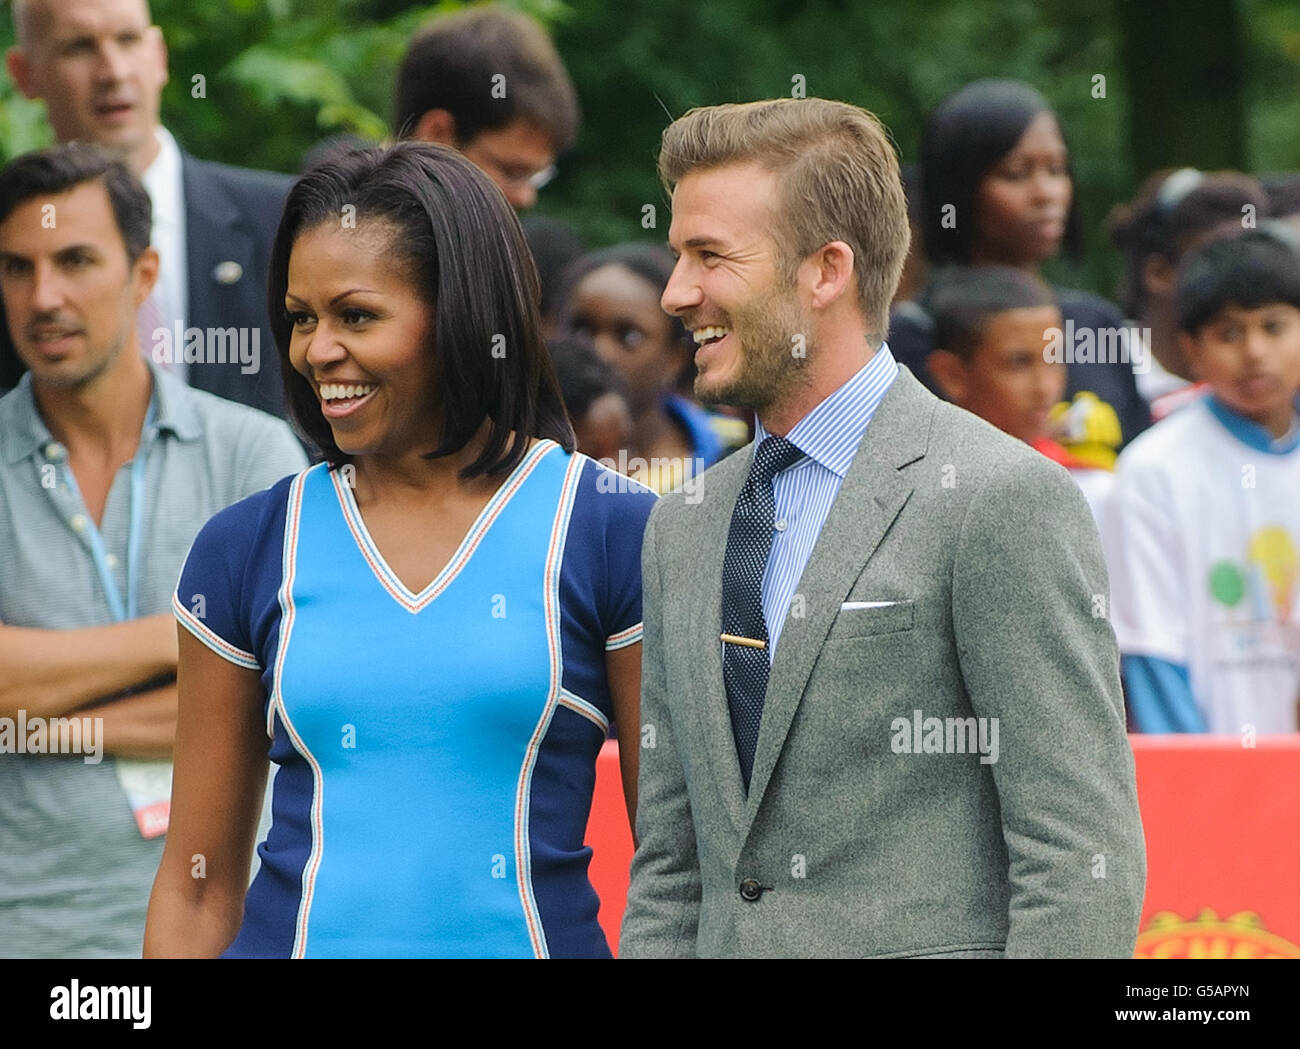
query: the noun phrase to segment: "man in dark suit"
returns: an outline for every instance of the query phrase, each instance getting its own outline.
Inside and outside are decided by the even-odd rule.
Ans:
[[[45,100],[48,118],[58,141],[92,141],[118,154],[145,183],[154,207],[153,240],[163,263],[158,288],[140,313],[143,348],[194,386],[283,417],[285,411],[278,358],[267,319],[266,286],[271,244],[291,177],[198,160],[182,152],[158,119],[161,91],[168,78],[166,49],[159,27],[152,25],[146,0],[79,0],[75,4],[43,0],[14,0],[16,44],[6,55],[6,68],[25,96]],[[0,322],[0,390],[13,386],[23,370],[4,325]]]
[[[621,940],[621,956],[1131,956],[1145,885],[1145,856],[1099,537],[1084,499],[1066,472],[1033,449],[931,394],[894,360],[882,336],[910,237],[895,153],[879,120],[854,106],[810,97],[695,109],[665,131],[659,169],[674,198],[669,243],[680,256],[662,302],[695,333],[699,397],[756,409],[756,441],[658,502],[645,531],[642,563],[644,639],[636,849]]]

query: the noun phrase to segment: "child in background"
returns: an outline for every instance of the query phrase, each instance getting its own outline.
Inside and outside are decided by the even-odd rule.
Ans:
[[[1120,456],[1103,532],[1111,578],[1111,619],[1119,641],[1132,724],[1143,732],[1288,733],[1297,731],[1297,701],[1300,696],[1300,613],[1298,609],[1300,526],[1300,257],[1285,240],[1262,228],[1205,245],[1186,259],[1177,279],[1175,298],[1181,347],[1190,370],[1211,392],[1153,427]]]
[[[1018,268],[996,265],[949,268],[936,282],[929,297],[937,347],[927,356],[927,367],[946,398],[1032,446],[1071,471],[1097,517],[1111,479],[1109,472],[1077,459],[1050,436],[1052,415],[1067,388],[1066,364],[1049,360],[1046,351],[1054,331],[1059,336],[1064,322],[1053,292],[1042,280]]]
[[[1195,381],[1180,350],[1175,305],[1175,278],[1181,259],[1213,239],[1239,234],[1270,213],[1272,205],[1263,185],[1255,177],[1234,171],[1204,172],[1189,168],[1152,174],[1143,184],[1132,201],[1114,206],[1106,223],[1111,242],[1126,255],[1126,267],[1120,284],[1121,304],[1134,325],[1149,333],[1148,368],[1135,376],[1139,392],[1148,403],[1155,422],[1204,395],[1204,384]]]
[[[1010,265],[1038,277],[1047,261],[1063,253],[1078,259],[1083,249],[1082,223],[1075,196],[1069,149],[1058,118],[1045,98],[1025,82],[997,79],[972,82],[947,97],[926,118],[920,147],[921,219],[924,248],[932,276],[937,279],[948,265]],[[1150,412],[1138,392],[1130,361],[1067,356],[1067,397],[1088,390],[1117,414],[1125,442],[1150,425]],[[937,380],[926,375],[925,359],[936,344],[925,316],[932,311],[928,285],[915,299],[916,306],[893,310],[889,340],[895,358],[937,389]],[[1095,340],[1125,324],[1117,306],[1094,294],[1055,286],[1056,303],[1073,332],[1093,331]]]
[[[548,347],[566,408],[574,428],[578,451],[616,469],[620,451],[627,448],[632,433],[632,421],[621,376],[603,360],[589,341],[572,334],[548,339]]]
[[[632,433],[624,465],[615,466],[660,493],[672,490],[748,441],[748,428],[743,421],[714,414],[676,392],[679,377],[692,364],[695,345],[680,319],[665,314],[659,302],[675,264],[671,255],[661,246],[631,243],[593,252],[579,259],[566,276],[562,308],[563,330],[590,340],[602,358],[622,374],[632,415]]]

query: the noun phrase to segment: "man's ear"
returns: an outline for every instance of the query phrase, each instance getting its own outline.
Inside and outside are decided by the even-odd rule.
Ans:
[[[28,57],[22,48],[15,46],[8,48],[5,54],[5,67],[10,77],[25,97],[32,100],[37,97],[31,74],[31,65]]]
[[[157,282],[160,269],[160,257],[157,249],[149,245],[141,254],[133,266],[133,273],[136,283],[136,288],[134,296],[134,304],[137,311],[149,297]]]
[[[968,391],[968,376],[966,364],[956,353],[942,349],[932,350],[926,360],[926,366],[942,392],[949,401],[961,405],[964,401]]]
[[[816,309],[824,309],[846,292],[855,294],[855,261],[853,249],[843,241],[832,241],[820,248],[805,259],[801,268],[809,267],[811,306]]]
[[[160,28],[154,24],[147,28],[149,33],[153,38],[161,68],[163,86],[169,82],[169,58],[164,36]]]
[[[419,141],[425,141],[455,147],[457,143],[457,131],[455,118],[448,110],[437,108],[427,111],[418,118],[411,132],[411,137]]]

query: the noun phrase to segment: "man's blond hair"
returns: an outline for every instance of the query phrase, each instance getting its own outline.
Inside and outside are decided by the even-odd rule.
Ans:
[[[897,157],[886,130],[874,114],[845,102],[814,98],[769,100],[694,108],[672,123],[663,133],[659,162],[659,175],[669,193],[688,172],[738,163],[756,163],[778,175],[780,188],[773,215],[781,269],[787,280],[792,280],[802,259],[831,241],[843,241],[852,248],[860,307],[875,336],[883,338],[888,326],[888,307],[898,284],[911,237]]]

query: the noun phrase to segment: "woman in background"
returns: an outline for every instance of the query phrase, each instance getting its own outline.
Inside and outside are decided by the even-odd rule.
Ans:
[[[922,224],[925,252],[931,267],[992,263],[1013,266],[1040,277],[1042,264],[1063,250],[1077,256],[1083,246],[1068,149],[1055,114],[1044,98],[1029,85],[1013,80],[981,80],[965,86],[945,99],[927,118],[923,131],[921,153]],[[1137,390],[1130,362],[1070,363],[1068,358],[1067,399],[1088,390],[1117,414],[1125,443],[1150,424],[1149,413]],[[1095,294],[1053,286],[1064,319],[1069,328],[1118,331],[1124,327],[1123,315],[1113,304]],[[896,356],[921,376],[932,345],[933,327],[913,312],[894,316],[889,341]],[[925,308],[926,292],[917,301]]]
[[[561,329],[590,340],[602,357],[622,374],[632,416],[632,434],[626,457],[630,473],[660,493],[671,490],[749,440],[748,424],[739,419],[710,412],[677,391],[684,374],[693,373],[694,341],[679,318],[664,313],[659,301],[675,266],[671,254],[663,247],[630,242],[587,254],[574,263],[566,277],[566,290],[561,303]]]

